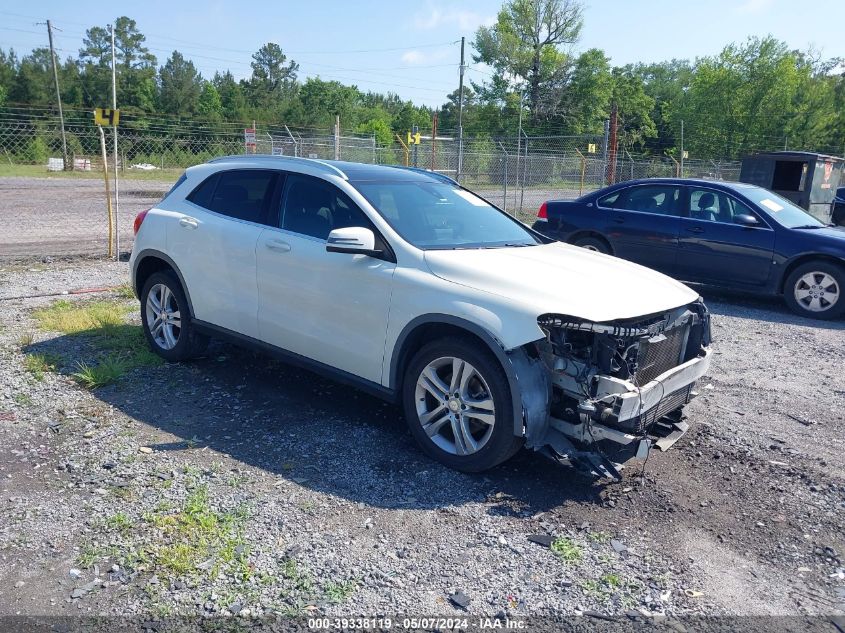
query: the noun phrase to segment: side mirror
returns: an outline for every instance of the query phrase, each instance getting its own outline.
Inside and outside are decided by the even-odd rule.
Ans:
[[[740,214],[734,217],[735,223],[748,227],[752,227],[757,226],[760,224],[759,220],[754,216],[750,214]]]
[[[371,229],[360,227],[347,227],[336,229],[331,231],[327,239],[326,250],[329,252],[351,254],[361,254],[376,257],[383,255],[381,250],[375,250],[375,235]]]

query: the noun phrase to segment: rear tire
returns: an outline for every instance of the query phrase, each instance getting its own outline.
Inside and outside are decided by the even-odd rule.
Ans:
[[[152,351],[168,361],[177,362],[197,357],[205,351],[209,341],[208,337],[196,332],[192,323],[186,296],[175,274],[166,271],[152,273],[145,283],[140,296],[142,325],[145,337]]]
[[[415,354],[405,370],[402,394],[405,417],[411,433],[428,456],[451,468],[465,472],[479,472],[492,468],[513,456],[523,444],[523,438],[514,435],[513,406],[508,382],[500,363],[490,352],[469,340],[457,337],[449,337],[428,343]]]
[[[835,263],[820,260],[806,263],[799,266],[789,275],[784,284],[784,298],[787,304],[795,313],[809,318],[826,320],[836,318],[845,313],[845,268]]]
[[[574,243],[574,245],[589,250],[605,254],[610,254],[610,249],[606,242],[598,238],[592,237],[584,237],[577,239]]]

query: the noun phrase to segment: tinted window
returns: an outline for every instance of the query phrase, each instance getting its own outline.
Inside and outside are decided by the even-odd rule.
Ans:
[[[304,176],[290,176],[285,196],[282,228],[288,230],[324,240],[333,229],[355,226],[373,229],[372,224],[363,212],[342,192],[331,184],[316,178]]]
[[[740,215],[751,215],[758,218],[758,215],[742,202],[723,192],[709,189],[702,189],[692,188],[690,195],[689,217],[700,220],[727,223],[736,223],[736,217]]]
[[[468,248],[536,245],[539,241],[520,223],[473,194],[453,184],[427,181],[403,182],[392,181],[388,182],[359,182],[353,184],[404,239],[419,248],[428,249]]]
[[[610,195],[600,200],[598,205],[617,209],[638,211],[666,215],[676,214],[678,210],[678,204],[680,196],[680,187],[671,185],[647,185],[628,188]]]
[[[237,219],[267,224],[267,209],[272,196],[277,172],[262,170],[229,170],[211,177],[205,181],[189,196],[189,200],[212,211]]]

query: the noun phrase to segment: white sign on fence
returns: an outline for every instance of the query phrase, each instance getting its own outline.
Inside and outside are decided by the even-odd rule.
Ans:
[[[48,162],[47,167],[48,171],[54,172],[63,171],[64,169],[64,162],[62,158],[54,158],[50,157],[52,158],[48,158]]]

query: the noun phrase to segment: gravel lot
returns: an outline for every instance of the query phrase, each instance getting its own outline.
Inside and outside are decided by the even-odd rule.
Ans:
[[[526,451],[486,475],[460,475],[426,459],[415,449],[398,409],[358,392],[228,345],[213,343],[207,357],[193,363],[137,368],[115,385],[87,391],[69,376],[86,353],[84,339],[38,330],[31,313],[58,298],[0,299],[0,567],[0,614],[284,614],[497,615],[647,614],[840,615],[845,611],[845,436],[844,323],[815,323],[789,314],[780,302],[704,292],[714,316],[716,354],[710,375],[699,384],[701,395],[688,409],[692,430],[670,452],[653,454],[643,469],[628,469],[621,483],[589,480]],[[33,267],[0,265],[0,298],[125,284],[127,265],[107,262],[57,262]],[[206,532],[208,559],[180,566],[180,541],[197,517],[217,531]],[[34,353],[57,355],[56,370],[38,380],[24,363]],[[528,538],[547,534],[565,545],[556,552]],[[95,300],[91,295],[65,297],[76,303]],[[116,292],[95,296],[120,302]]]

